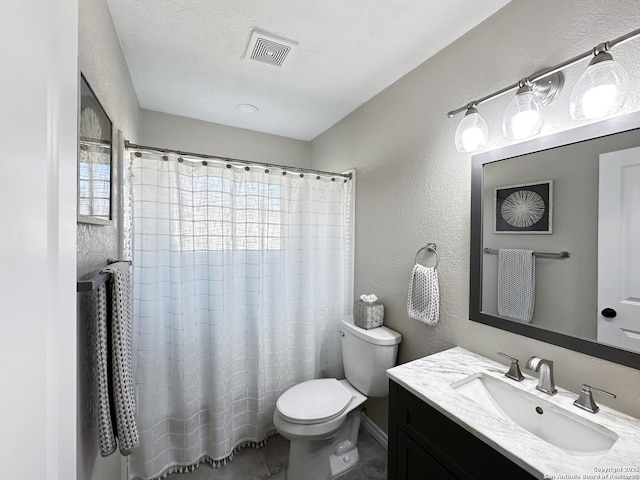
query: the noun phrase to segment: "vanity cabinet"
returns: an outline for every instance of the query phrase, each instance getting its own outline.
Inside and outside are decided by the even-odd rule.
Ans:
[[[388,480],[452,480],[457,479],[470,480],[474,479],[523,480],[536,478],[487,444],[405,389],[394,382],[390,380],[389,397],[389,413]]]

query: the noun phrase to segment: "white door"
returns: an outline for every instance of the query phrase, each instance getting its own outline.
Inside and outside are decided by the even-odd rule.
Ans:
[[[599,178],[598,277],[598,341],[632,351],[640,352],[640,147],[600,155]]]

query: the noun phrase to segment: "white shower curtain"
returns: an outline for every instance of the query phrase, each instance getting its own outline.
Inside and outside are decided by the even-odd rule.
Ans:
[[[342,375],[338,321],[352,310],[352,181],[325,178],[275,170],[266,173],[264,167],[239,168],[213,162],[207,165],[144,153],[140,158],[132,155],[130,175],[132,186],[135,378],[137,385],[140,444],[129,460],[129,477],[148,479],[200,463],[228,459],[236,447],[247,442],[262,442],[273,429],[272,418],[276,400],[285,389],[306,379]]]

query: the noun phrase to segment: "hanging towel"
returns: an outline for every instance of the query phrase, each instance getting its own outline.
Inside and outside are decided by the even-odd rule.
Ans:
[[[108,456],[116,450],[116,438],[119,445],[120,452],[124,455],[129,455],[139,442],[139,435],[135,419],[136,410],[135,389],[133,374],[133,362],[130,267],[128,263],[118,262],[107,266],[101,272],[111,274],[111,306],[107,302],[107,292],[105,284],[97,288],[97,328],[96,343],[98,367],[99,414],[99,439],[101,455]]]
[[[431,267],[426,267],[415,263],[410,280],[407,307],[408,314],[410,318],[420,321],[429,325],[434,325],[438,322],[439,316],[439,288],[437,270]]]
[[[113,429],[110,398],[109,394],[108,353],[108,343],[107,339],[108,333],[106,286],[103,284],[98,287],[96,291],[96,350],[99,416],[98,423],[100,452],[102,456],[107,456],[111,454],[115,451],[117,446]]]
[[[530,323],[533,317],[535,301],[535,258],[532,250],[508,249],[499,249],[498,254],[498,315],[506,317],[526,323]]]

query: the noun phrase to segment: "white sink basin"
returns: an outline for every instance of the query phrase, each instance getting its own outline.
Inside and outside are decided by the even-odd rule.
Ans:
[[[594,456],[603,454],[610,450],[618,438],[617,434],[608,429],[583,418],[527,392],[485,374],[477,373],[450,385],[466,397],[501,417],[509,420],[549,443],[574,456]]]

